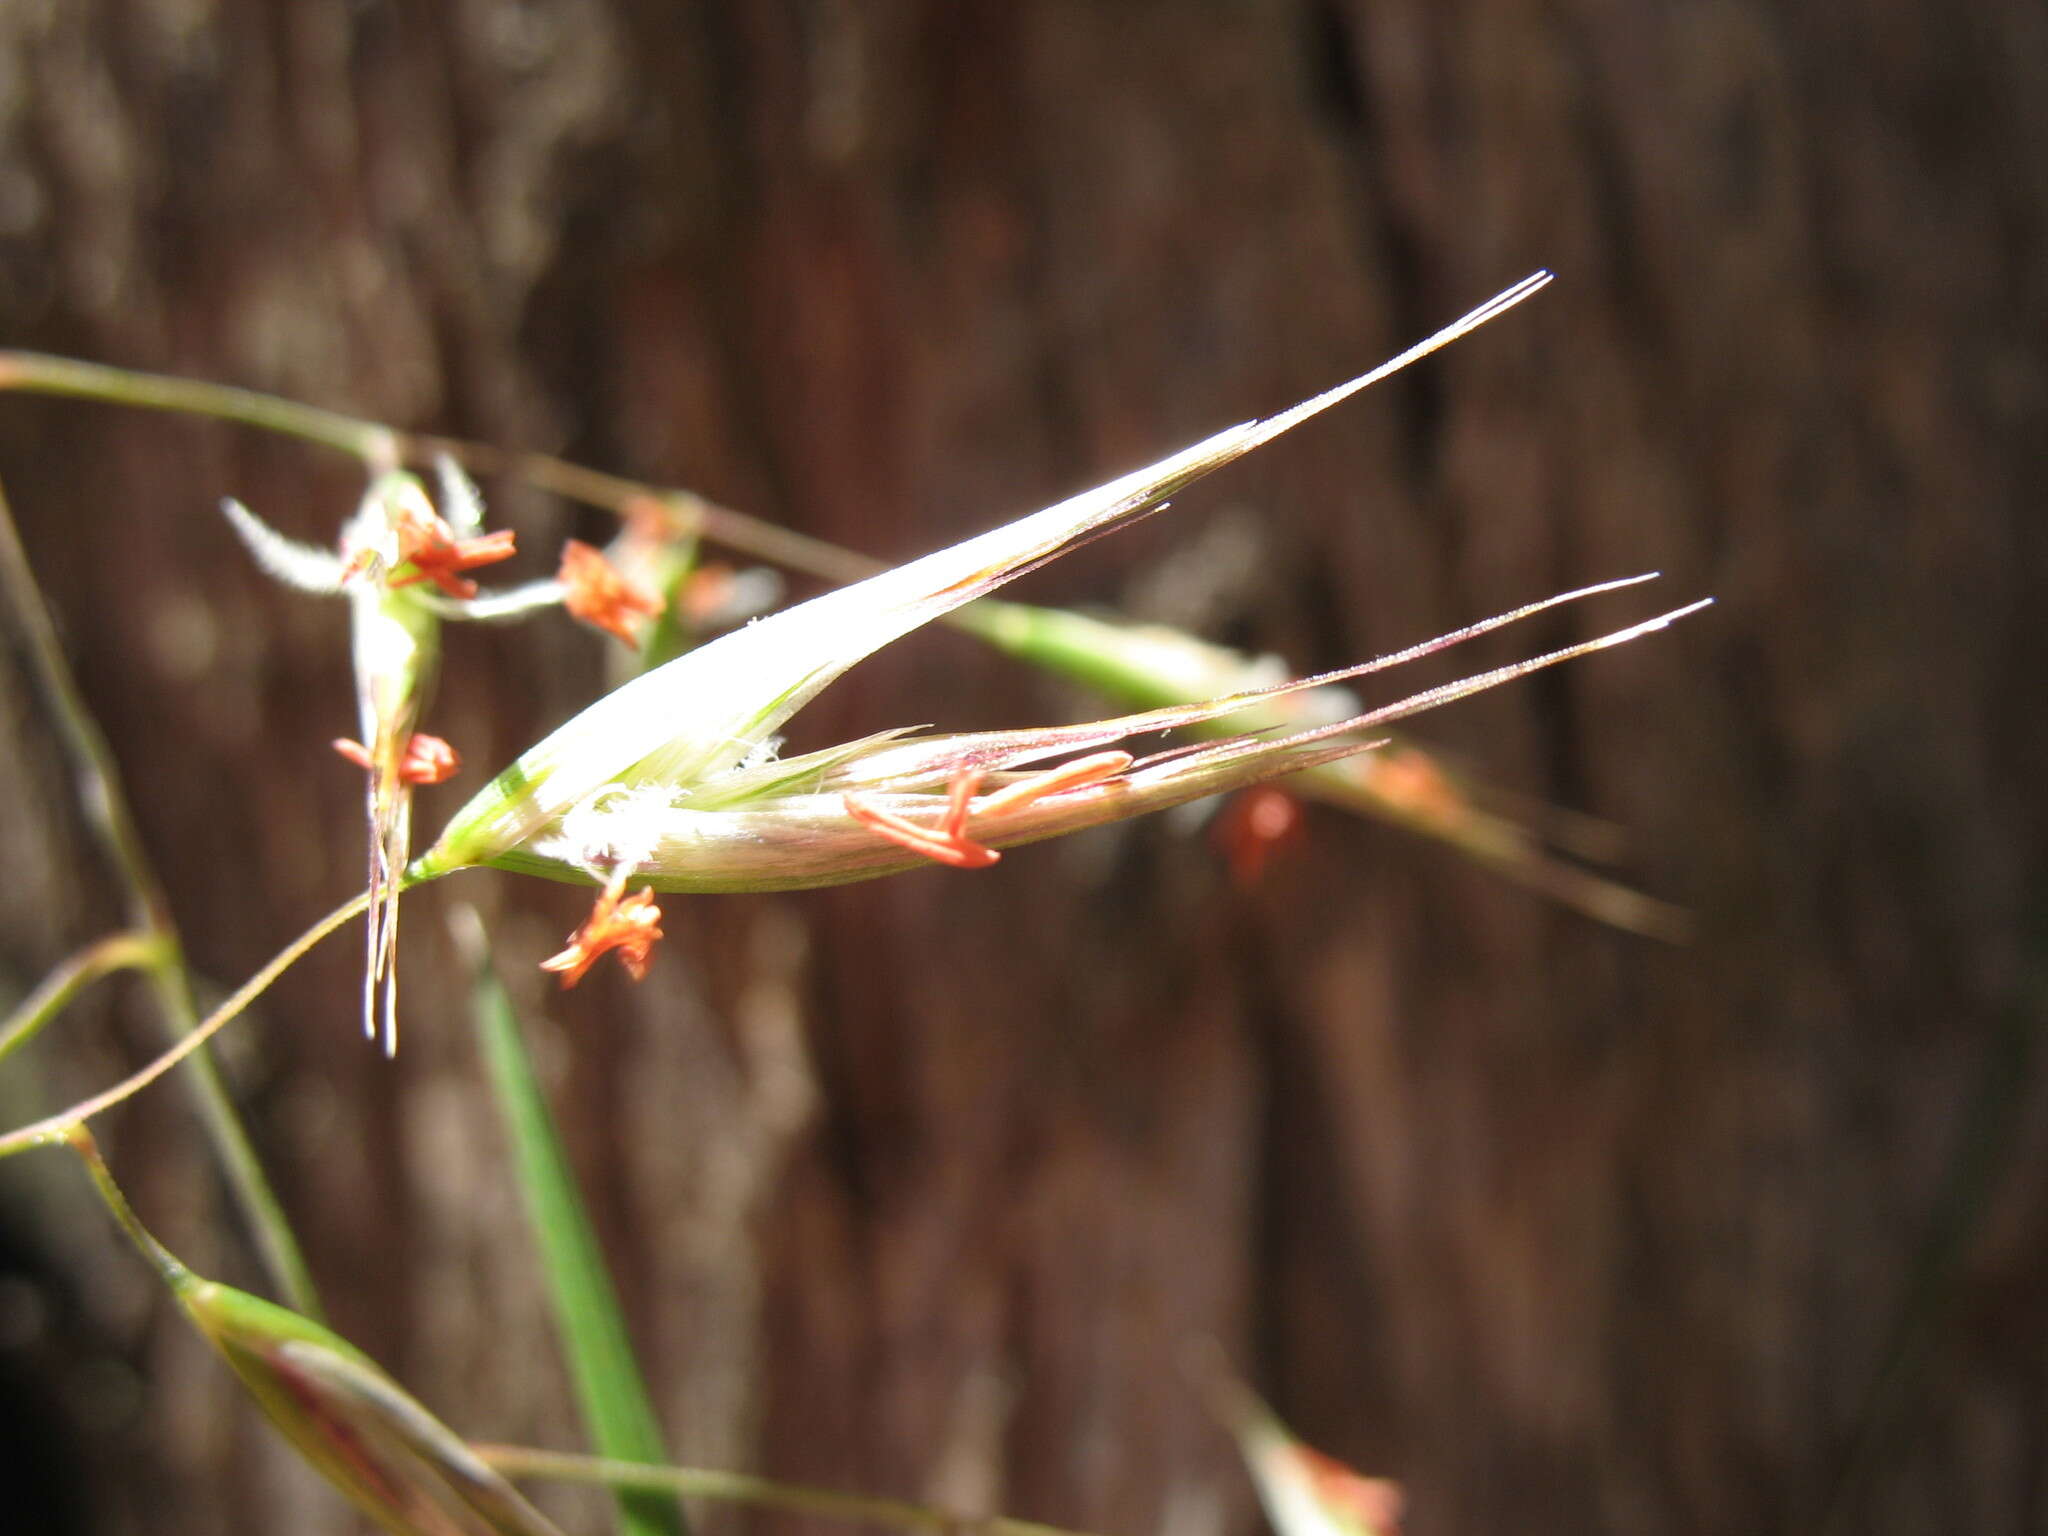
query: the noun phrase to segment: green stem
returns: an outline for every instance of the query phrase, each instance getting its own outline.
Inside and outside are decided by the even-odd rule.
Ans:
[[[0,1062],[34,1038],[46,1024],[59,1015],[74,999],[97,980],[122,970],[156,965],[162,947],[154,935],[124,931],[97,941],[53,969],[0,1027]]]
[[[1005,1517],[978,1518],[909,1502],[793,1485],[740,1473],[676,1467],[658,1467],[516,1446],[479,1444],[471,1447],[489,1466],[506,1476],[665,1492],[731,1502],[754,1507],[900,1529],[936,1532],[946,1536],[1083,1536],[1065,1528]]]
[[[146,1066],[113,1087],[41,1120],[0,1137],[0,1158],[67,1140],[74,1128],[146,1088],[200,1048],[224,1026],[235,1019],[285,971],[324,938],[367,910],[368,893],[359,893],[322,918],[269,961],[212,1014]]]
[[[91,1133],[82,1123],[73,1123],[62,1137],[82,1159],[103,1201],[119,1226],[144,1258],[175,1292],[192,1280],[190,1273],[141,1223],[109,1170]]]
[[[752,557],[833,582],[850,584],[888,569],[887,564],[710,501],[691,492],[655,486],[533,452],[507,450],[458,439],[421,436],[399,440],[407,462],[425,463],[444,453],[478,475],[504,473],[564,498],[623,516],[650,505],[664,513],[676,535],[702,537]],[[0,354],[0,381],[4,381],[4,354]]]
[[[22,546],[4,491],[0,491],[0,587],[25,636],[32,668],[75,774],[83,813],[127,890],[130,928],[148,936],[157,950],[148,968],[152,991],[171,1038],[189,1037],[198,1022],[198,1010],[179,935],[165,894],[150,862],[121,783],[118,766],[79,689]],[[308,1266],[216,1065],[210,1056],[196,1057],[189,1079],[202,1120],[274,1283],[298,1310],[317,1318],[320,1306]]]
[[[202,416],[232,422],[331,447],[381,469],[397,463],[399,436],[388,427],[260,393],[211,383],[151,374],[34,352],[0,351],[0,388]]]
[[[234,1196],[248,1223],[270,1279],[293,1309],[317,1321],[324,1315],[312,1273],[279,1197],[264,1168],[215,1059],[204,1052],[193,1057],[189,1076],[200,1113]],[[189,970],[173,935],[170,948],[149,973],[151,987],[174,1042],[186,1039],[199,1027],[199,1013]]]
[[[0,350],[0,390],[47,394],[212,418],[271,432],[338,450],[381,470],[402,462],[423,466],[443,454],[478,474],[506,473],[569,499],[621,514],[650,503],[668,513],[682,532],[695,532],[741,552],[833,581],[855,581],[884,568],[880,563],[686,492],[664,490],[538,453],[510,451],[460,439],[404,433],[389,426],[239,388],[148,373],[31,352]]]

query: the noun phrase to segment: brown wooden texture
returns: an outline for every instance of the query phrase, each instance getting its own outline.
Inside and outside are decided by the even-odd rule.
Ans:
[[[1249,1494],[1176,1366],[1190,1338],[1217,1337],[1302,1431],[1363,1468],[1409,1482],[1418,1532],[2036,1531],[2048,1524],[2043,1157],[2043,642],[2048,36],[2038,5],[1227,3],[803,3],[12,0],[0,6],[0,341],[221,380],[682,484],[876,555],[915,554],[1353,373],[1539,264],[1565,279],[1526,310],[1022,588],[1045,602],[1107,601],[1329,667],[1566,586],[1651,567],[1722,605],[1675,632],[1441,716],[1427,733],[1504,784],[1626,824],[1647,886],[1698,911],[1698,942],[1670,949],[1601,930],[1397,835],[1318,812],[1308,848],[1241,892],[1204,841],[1160,820],[1015,855],[1001,867],[794,898],[671,901],[667,951],[639,990],[607,976],[560,1000],[530,968],[578,918],[577,893],[475,875],[406,903],[406,1048],[388,1067],[353,1032],[353,946],[323,950],[231,1037],[227,1054],[340,1325],[466,1432],[573,1447],[578,1439],[440,921],[448,900],[482,904],[543,1053],[681,1459],[1064,1521],[1120,1536],[1250,1530]],[[232,983],[358,879],[357,784],[324,743],[350,727],[343,613],[267,586],[212,510],[233,493],[301,537],[329,538],[359,490],[345,462],[235,430],[75,403],[0,396],[0,471],[203,970]],[[70,1487],[81,1531],[347,1531],[114,1242],[65,1166],[0,1169],[9,1254],[0,1334],[18,1404],[77,1464],[23,1456]],[[5,673],[5,969],[22,986],[116,917],[18,673]],[[599,685],[599,642],[547,621],[454,637],[433,719],[473,771],[423,802],[425,824]],[[821,700],[802,736],[1080,717],[1087,702],[942,633],[908,641]],[[254,1284],[177,1091],[162,1089],[110,1121],[110,1151],[148,1217],[195,1263]],[[72,1021],[9,1117],[107,1081],[153,1037],[119,990]],[[509,483],[485,490],[535,550],[604,525]],[[603,1503],[548,1495],[565,1520],[598,1530]]]

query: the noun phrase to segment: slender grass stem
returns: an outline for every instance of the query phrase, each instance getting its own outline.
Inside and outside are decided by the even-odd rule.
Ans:
[[[0,1026],[0,1062],[27,1043],[95,981],[125,969],[155,966],[162,948],[155,934],[122,931],[98,940],[57,966]]]
[[[62,1137],[82,1160],[98,1192],[117,1224],[142,1256],[173,1289],[190,1281],[190,1273],[142,1224],[110,1171],[90,1130],[81,1123],[73,1123]]]
[[[740,553],[832,582],[845,583],[861,580],[887,569],[885,563],[722,505],[688,491],[661,487],[578,465],[545,454],[511,450],[454,438],[418,436],[400,439],[406,462],[425,464],[443,453],[476,474],[506,474],[561,497],[622,516],[650,506],[662,512],[678,536],[698,535]]]
[[[509,1477],[568,1482],[671,1493],[890,1528],[942,1533],[946,1536],[1085,1536],[1069,1529],[1006,1517],[975,1517],[905,1501],[851,1494],[783,1483],[746,1474],[712,1470],[654,1466],[514,1446],[478,1444],[471,1447],[493,1469]]]
[[[477,474],[506,473],[561,496],[622,515],[649,503],[664,510],[680,533],[696,533],[743,553],[835,582],[859,580],[884,568],[880,563],[689,493],[664,489],[580,466],[545,454],[508,450],[455,438],[405,433],[389,426],[239,388],[148,373],[31,352],[0,350],[0,390],[47,394],[211,418],[279,434],[341,451],[379,470],[401,464],[425,465],[444,454]]]
[[[156,1081],[203,1046],[215,1034],[245,1011],[277,978],[326,937],[366,910],[369,895],[360,892],[319,920],[263,966],[207,1018],[143,1068],[116,1085],[51,1116],[0,1137],[0,1158],[67,1140],[74,1127],[119,1104]]]
[[[146,373],[34,352],[0,351],[0,389],[63,396],[213,418],[325,445],[382,468],[397,463],[399,435],[388,427],[253,391],[206,382]]]
[[[151,940],[155,951],[146,967],[159,1012],[172,1039],[190,1036],[199,1021],[196,999],[175,921],[133,816],[112,751],[94,719],[66,659],[49,610],[29,564],[4,493],[0,489],[0,589],[27,642],[30,664],[74,773],[82,811],[126,890],[130,927]],[[274,1284],[303,1313],[319,1316],[318,1296],[303,1254],[215,1063],[209,1056],[196,1057],[189,1078],[200,1116]]]

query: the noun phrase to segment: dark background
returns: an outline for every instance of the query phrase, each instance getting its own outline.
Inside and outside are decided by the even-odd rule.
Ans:
[[[16,0],[0,6],[0,342],[220,380],[681,484],[878,556],[913,555],[1356,373],[1538,265],[1562,281],[1513,317],[1018,589],[1041,602],[1111,602],[1315,669],[1357,659],[1565,586],[1660,567],[1656,599],[1720,598],[1678,630],[1431,719],[1426,734],[1503,785],[1625,824],[1642,885],[1697,912],[1698,940],[1678,949],[1600,929],[1401,835],[1328,812],[1254,891],[1164,818],[1016,855],[989,875],[922,874],[830,894],[668,902],[670,943],[639,990],[607,973],[560,1000],[531,968],[579,918],[577,892],[474,875],[406,903],[407,1048],[387,1067],[354,1033],[355,945],[324,949],[228,1038],[230,1065],[339,1324],[466,1433],[579,1444],[440,915],[458,897],[486,908],[586,1176],[679,1459],[1057,1520],[1120,1536],[1248,1531],[1249,1493],[1175,1364],[1188,1338],[1213,1334],[1305,1435],[1412,1488],[1414,1533],[2015,1532],[2048,1529],[2048,1224],[2038,1040],[2048,996],[2042,728],[2048,23],[2039,4],[1181,3],[801,3]],[[330,539],[361,487],[348,463],[230,428],[68,402],[0,396],[0,472],[203,972],[233,983],[359,878],[358,782],[324,744],[352,726],[343,611],[268,586],[212,510],[233,493],[300,537]],[[52,1532],[342,1531],[352,1517],[289,1459],[53,1156],[0,1171],[0,1353],[19,1500]],[[11,992],[120,919],[18,666],[1,670],[0,956]],[[515,631],[455,634],[432,726],[465,748],[473,774],[422,801],[424,827],[600,685],[600,642],[551,617]],[[820,701],[805,740],[923,721],[959,726],[1083,718],[1091,703],[942,632],[906,641]],[[109,1149],[145,1216],[197,1268],[260,1285],[179,1092],[161,1089],[108,1120]],[[110,1080],[154,1042],[139,997],[113,986],[1,1093],[11,1123]],[[538,551],[605,520],[493,482],[492,508]],[[1549,645],[1648,610],[1617,598],[1527,638]],[[549,1504],[588,1531],[602,1503]]]

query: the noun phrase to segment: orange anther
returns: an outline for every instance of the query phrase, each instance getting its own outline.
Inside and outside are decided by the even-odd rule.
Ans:
[[[1131,754],[1118,750],[1110,750],[1079,758],[1043,771],[988,795],[981,802],[979,810],[982,815],[999,815],[1026,807],[1052,795],[1069,792],[1110,778],[1128,769],[1134,760]]]
[[[1389,805],[1423,823],[1441,827],[1453,827],[1471,818],[1471,806],[1459,789],[1430,755],[1417,748],[1400,745],[1352,761],[1357,765],[1357,776]]]
[[[413,733],[399,762],[398,777],[403,783],[425,785],[440,783],[453,776],[460,768],[460,757],[446,740],[424,733]],[[350,762],[368,771],[374,766],[368,748],[351,739],[337,739],[331,743],[334,750]]]
[[[974,795],[983,775],[979,769],[962,769],[950,782],[946,810],[937,828],[927,828],[847,794],[842,799],[849,814],[872,831],[916,853],[953,868],[984,868],[1000,860],[999,852],[967,837],[966,827],[970,811],[984,818],[1020,810],[1042,799],[1099,782],[1125,770],[1133,760],[1129,753],[1110,751],[1079,759],[1030,776],[982,799],[976,807]]]
[[[731,567],[723,564],[711,563],[699,566],[691,572],[683,586],[679,606],[692,624],[703,625],[726,609],[731,600],[735,585],[735,573]]]
[[[937,829],[924,828],[901,816],[869,805],[850,793],[841,797],[850,816],[877,834],[935,862],[961,869],[983,868],[998,862],[1001,854],[966,837],[965,826],[972,796],[981,776],[978,770],[961,770],[950,783],[947,811]]]
[[[564,590],[563,605],[573,617],[602,629],[633,648],[639,646],[633,623],[637,617],[657,615],[662,610],[662,602],[616,570],[598,549],[580,541],[570,540],[565,543],[557,578]]]
[[[645,550],[652,550],[690,536],[690,530],[681,516],[666,502],[656,497],[641,495],[630,498],[622,509],[628,542]]]
[[[626,873],[622,870],[601,892],[588,919],[571,937],[565,950],[541,963],[542,969],[561,973],[564,990],[577,984],[595,961],[608,951],[616,950],[622,964],[635,981],[643,979],[648,969],[652,945],[662,937],[661,914],[650,889],[643,888],[629,895],[622,895]]]
[[[450,597],[466,599],[476,596],[478,585],[456,573],[472,568],[501,561],[515,554],[515,534],[507,529],[476,537],[458,539],[445,521],[431,513],[402,505],[395,518],[400,566],[411,564],[414,573],[389,581],[393,589],[429,580]]]

